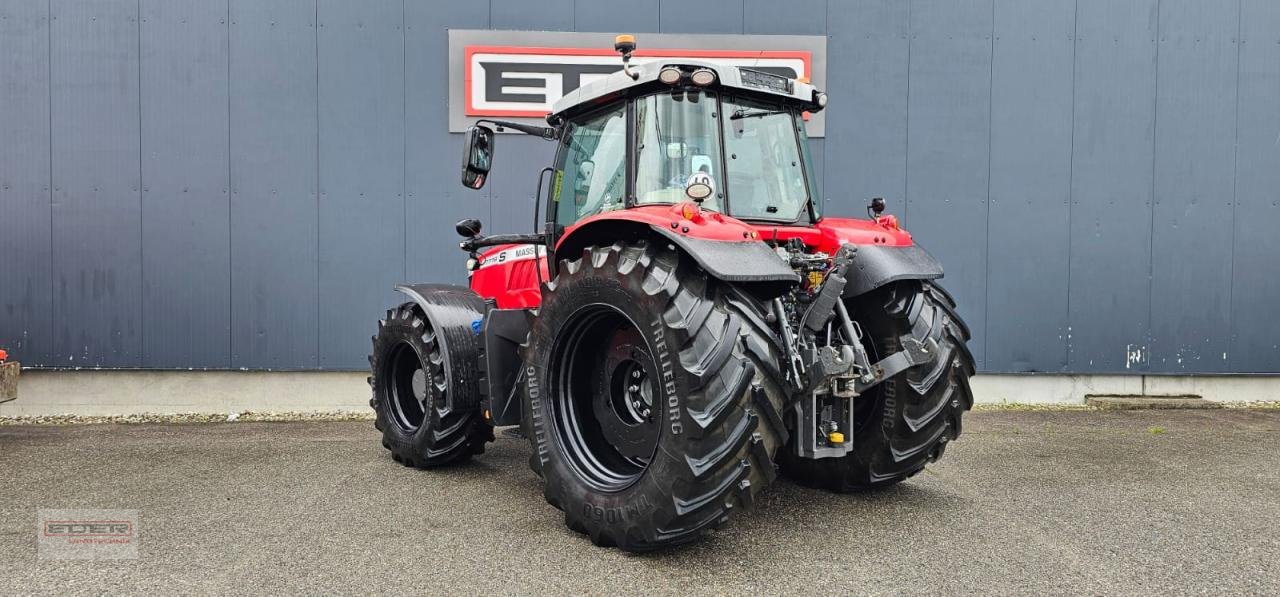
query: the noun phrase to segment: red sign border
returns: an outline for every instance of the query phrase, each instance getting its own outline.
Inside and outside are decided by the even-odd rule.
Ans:
[[[473,106],[471,66],[473,56],[478,53],[570,56],[607,56],[617,54],[614,50],[606,48],[574,48],[554,47],[469,45],[464,47],[463,83],[464,89],[464,116],[493,116],[539,118],[545,117],[548,112],[532,110],[478,110]],[[651,49],[637,49],[632,56],[641,57],[672,58],[757,58],[800,59],[804,65],[804,77],[811,77],[812,52],[800,50],[709,50],[655,48]]]

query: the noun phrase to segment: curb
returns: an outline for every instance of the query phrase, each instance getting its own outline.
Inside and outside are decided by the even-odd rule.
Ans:
[[[1086,397],[1086,404],[1101,410],[1141,410],[1174,409],[1214,409],[1223,407],[1222,403],[1208,401],[1198,396],[1187,395],[1177,396],[1141,396],[1119,395],[1091,395]]]

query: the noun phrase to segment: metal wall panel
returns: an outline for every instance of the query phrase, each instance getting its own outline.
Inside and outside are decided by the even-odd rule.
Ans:
[[[659,11],[659,33],[744,33],[744,0],[701,0],[697,2],[691,2],[687,0],[661,0]]]
[[[909,76],[906,205],[904,222],[920,243],[940,259],[946,271],[945,287],[956,296],[960,313],[973,331],[970,347],[980,368],[985,366],[986,241],[990,159],[992,0],[914,0],[911,5],[911,38]]]
[[[659,0],[591,0],[575,2],[574,11],[574,25],[576,31],[587,32],[630,33],[653,31],[659,31]]]
[[[51,233],[49,77],[49,8],[46,4],[20,0],[0,0],[0,140],[0,226],[0,347],[8,351],[11,359],[30,365],[49,364],[52,345]]]
[[[498,167],[491,173],[488,184],[491,200],[490,218],[485,221],[488,231],[495,233],[524,233],[533,231],[534,190],[539,170],[551,164],[555,150],[554,143],[521,134],[507,134],[498,139]],[[570,0],[557,0],[551,3],[527,3],[520,0],[492,0],[491,26],[496,29],[573,30],[574,1]],[[460,149],[455,149],[454,155],[460,155]]]
[[[1070,168],[1071,164],[1074,4],[1057,0],[996,0],[992,70],[990,215],[988,224],[987,299],[987,324],[987,363],[1008,371],[1062,371],[1067,366]]]
[[[793,0],[786,2],[779,2],[775,0],[745,0],[743,8],[743,20],[744,34],[771,34],[822,35],[827,33],[828,0]],[[837,5],[839,13],[841,7]]]
[[[524,30],[555,30],[570,31],[574,30],[575,0],[541,0],[537,2],[529,2],[525,0],[490,0],[490,26],[495,29]]]
[[[1078,6],[1075,74],[1069,291],[1070,343],[1069,371],[1145,371],[1148,360],[1150,242],[1155,84],[1156,0],[1116,3],[1109,0],[1080,0]]]
[[[864,217],[866,206],[873,197],[885,197],[890,212],[901,215],[905,205],[909,34],[910,3],[878,0],[860,0],[845,9],[830,11],[828,51],[833,68],[828,68],[828,91],[830,103],[826,116],[830,131],[825,139],[827,180],[825,184],[826,214]]]
[[[141,0],[141,48],[142,245],[144,338],[142,364],[147,367],[229,368],[230,364],[230,280],[227,28],[227,3],[207,0]]]
[[[493,233],[529,233],[534,231],[534,192],[540,170],[551,165],[557,145],[553,142],[521,134],[501,135],[497,143],[497,166],[491,174],[488,185],[492,187],[492,213],[490,219],[485,222],[487,230]],[[543,198],[551,179],[548,175],[543,184]]]
[[[317,179],[317,41],[315,0],[283,0],[267,3],[254,0],[231,0],[230,75],[232,361],[232,367],[280,369],[310,368],[318,366]]]
[[[374,328],[370,320],[398,298],[392,287],[405,279],[405,152],[404,121],[406,107],[404,89],[405,47],[402,32],[402,3],[385,0],[357,4],[344,0],[320,0],[319,7],[319,286],[320,292],[319,365],[324,368],[354,368],[366,364],[368,338]],[[365,319],[350,316],[353,312],[371,314]]]
[[[1232,341],[1227,360],[1232,371],[1280,371],[1280,318],[1276,317],[1280,299],[1280,218],[1280,54],[1280,4],[1272,0],[1245,0],[1241,7],[1241,35],[1237,124],[1237,152],[1232,271]],[[1222,217],[1222,213],[1207,216]]]
[[[1235,166],[1235,131],[1239,17],[1239,1],[1165,0],[1160,1],[1155,146],[1155,197],[1153,218],[1151,308],[1152,333],[1151,360],[1159,371],[1228,371],[1231,289],[1231,243],[1210,240],[1231,238]]]
[[[939,257],[976,337],[971,345],[984,371],[1157,372],[1280,372],[1279,282],[1274,279],[1280,221],[1280,111],[1280,7],[1268,0],[935,0],[772,3],[759,0],[595,2],[437,1],[62,0],[51,3],[0,0],[0,256],[0,344],[31,365],[127,367],[362,368],[374,319],[398,298],[389,288],[398,280],[464,282],[463,259],[449,225],[462,217],[482,217],[487,232],[528,232],[537,171],[551,161],[553,145],[517,134],[500,137],[498,170],[484,191],[467,191],[457,183],[461,135],[447,134],[447,28],[624,31],[644,32],[829,34],[829,135],[813,144],[829,215],[861,215],[869,197],[883,196],[921,243]]]
[[[473,191],[460,186],[460,172],[462,135],[448,135],[448,74],[447,56],[447,28],[484,28],[488,26],[489,8],[487,3],[441,3],[425,0],[411,0],[405,3],[406,34],[405,47],[406,224],[407,228],[406,257],[408,281],[465,283],[464,255],[458,248],[451,224],[464,217],[479,217],[487,223],[491,222],[489,190]],[[506,137],[499,140],[499,159],[506,158]]]
[[[134,0],[95,0],[53,4],[50,46],[53,204],[53,275],[54,279],[53,332],[54,346],[52,364],[64,366],[124,367],[140,364],[143,333],[139,156],[138,3]]]

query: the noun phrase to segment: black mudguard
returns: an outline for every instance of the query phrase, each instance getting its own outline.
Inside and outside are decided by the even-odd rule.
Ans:
[[[848,271],[847,282],[842,295],[847,298],[861,295],[888,284],[902,280],[925,280],[943,277],[943,270],[941,264],[922,248],[916,245],[901,247],[877,245],[858,245]]]
[[[521,424],[521,400],[515,396],[522,366],[519,348],[527,340],[533,312],[525,309],[491,309],[485,314],[482,332],[484,347],[482,358],[485,375],[481,388],[493,426]]]
[[[703,270],[716,279],[750,287],[755,295],[763,299],[771,299],[783,294],[800,282],[800,276],[765,243],[757,240],[733,241],[724,241],[699,238],[678,234],[664,227],[652,226],[653,230],[670,241],[681,251],[692,258]]]
[[[396,286],[396,290],[409,296],[423,311],[441,348],[449,389],[445,394],[446,403],[450,410],[470,410],[479,408],[481,396],[479,383],[481,370],[478,362],[482,347],[480,334],[473,329],[473,325],[482,319],[486,306],[484,300],[469,288],[454,285],[432,284],[402,284]]]
[[[717,279],[732,282],[764,282],[790,284],[799,283],[800,277],[767,244],[757,240],[748,240],[737,242],[703,239],[679,234],[660,226],[651,227],[688,254],[705,270]]]

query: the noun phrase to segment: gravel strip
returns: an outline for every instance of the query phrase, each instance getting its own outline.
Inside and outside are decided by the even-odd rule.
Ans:
[[[238,413],[196,413],[162,414],[152,413],[100,416],[86,416],[70,414],[50,415],[32,415],[0,417],[0,426],[11,425],[72,425],[95,424],[207,423],[304,421],[351,421],[374,420],[374,412],[336,411],[298,412],[255,412],[247,411]]]

